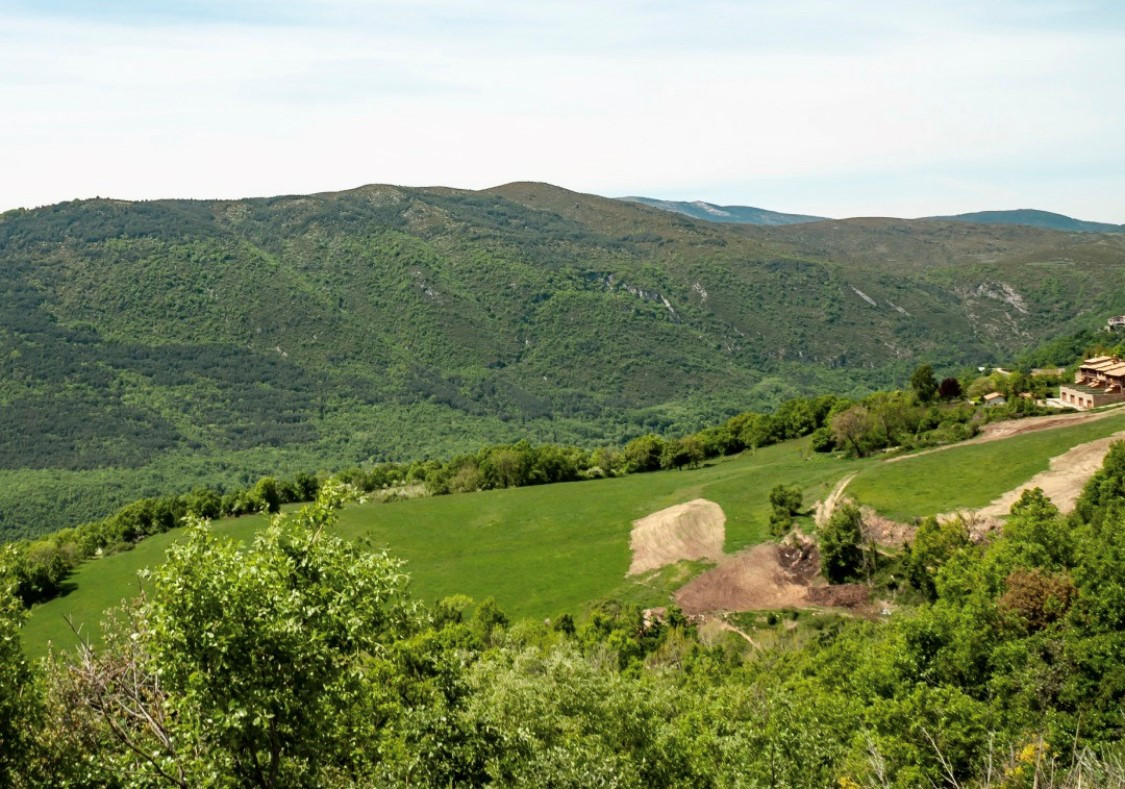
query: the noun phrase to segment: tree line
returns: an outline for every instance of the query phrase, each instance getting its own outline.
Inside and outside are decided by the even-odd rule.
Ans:
[[[813,450],[863,456],[892,447],[915,448],[972,438],[987,421],[1042,412],[1032,401],[1016,398],[1001,408],[979,408],[953,395],[943,399],[942,392],[953,393],[949,378],[938,383],[927,364],[916,370],[910,390],[879,392],[857,401],[832,395],[791,398],[770,413],[747,411],[690,435],[668,438],[652,433],[639,436],[620,446],[605,446],[591,450],[569,445],[518,443],[493,445],[451,459],[379,464],[347,469],[331,477],[367,493],[417,486],[434,495],[602,478],[662,470],[693,468],[713,459],[811,435]],[[201,487],[187,493],[137,500],[104,519],[64,529],[41,538],[8,543],[0,573],[15,579],[18,597],[28,606],[55,597],[76,565],[89,558],[130,548],[138,541],[181,525],[186,517],[217,518],[276,511],[281,504],[311,501],[328,474],[299,473],[291,480],[264,476],[254,486],[223,492]]]

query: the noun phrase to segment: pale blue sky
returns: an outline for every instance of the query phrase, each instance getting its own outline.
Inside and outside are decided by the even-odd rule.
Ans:
[[[1031,206],[1101,221],[1125,222],[1125,3],[1020,0],[917,2],[876,0],[512,1],[182,0],[159,2],[0,1],[0,210],[82,197],[231,197],[335,190],[372,182],[481,188],[514,180],[542,180],[582,191],[733,203],[821,215],[916,215]]]

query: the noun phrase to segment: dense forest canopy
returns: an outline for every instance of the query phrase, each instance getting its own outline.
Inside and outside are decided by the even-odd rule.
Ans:
[[[233,201],[79,201],[0,215],[0,535],[39,533],[107,514],[130,500],[202,484],[227,488],[250,484],[261,475],[341,468],[353,463],[438,457],[522,438],[584,446],[623,442],[646,433],[685,433],[747,409],[766,410],[799,393],[828,391],[855,395],[904,380],[922,358],[944,372],[1010,357],[1017,349],[1103,323],[1106,315],[1125,312],[1122,270],[1125,242],[1115,236],[1066,234],[1029,228],[892,220],[848,220],[768,228],[708,224],[653,209],[536,184],[515,184],[483,192],[372,186],[341,193]]]

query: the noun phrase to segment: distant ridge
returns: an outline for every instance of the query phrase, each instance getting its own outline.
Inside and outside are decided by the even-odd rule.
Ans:
[[[813,222],[827,219],[818,216],[782,213],[749,206],[723,206],[701,201],[672,201],[636,196],[627,196],[619,199],[689,216],[695,218],[713,222],[737,223],[770,226],[776,226]]]
[[[700,201],[675,201],[636,196],[626,196],[618,199],[664,210],[711,222],[745,224],[764,226],[780,226],[821,221],[829,218],[819,216],[783,213],[750,206],[726,206]],[[973,212],[954,215],[920,217],[924,221],[950,221],[994,225],[1019,225],[1068,232],[1109,233],[1125,233],[1125,225],[1087,221],[1056,213],[1033,209],[1017,209]]]
[[[929,220],[968,222],[982,224],[1014,224],[1070,232],[1125,233],[1125,225],[1086,221],[1055,213],[1032,209],[1018,209],[1014,210],[984,211],[947,216],[923,217]]]

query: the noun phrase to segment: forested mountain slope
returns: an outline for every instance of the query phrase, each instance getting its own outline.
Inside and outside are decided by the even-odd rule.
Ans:
[[[702,222],[657,209],[522,182],[480,192],[371,186],[340,193],[230,201],[80,201],[0,216],[0,536],[46,531],[152,493],[374,459],[420,458],[519,437],[591,444],[653,430],[692,429],[736,410],[764,407],[800,390],[831,388],[843,394],[898,380],[921,358],[941,366],[991,362],[1022,348],[1125,311],[1125,239],[1004,226],[897,220],[846,220],[767,228]]]

